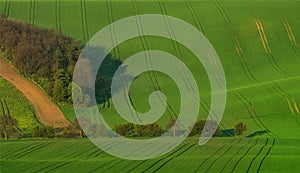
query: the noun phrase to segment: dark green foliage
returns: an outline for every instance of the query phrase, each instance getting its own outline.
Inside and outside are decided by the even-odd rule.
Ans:
[[[59,32],[42,28],[36,28],[30,25],[14,21],[1,17],[0,20],[0,50],[15,67],[27,76],[30,77],[41,86],[42,86],[49,95],[54,97],[56,101],[60,102],[71,103],[71,96],[68,90],[69,83],[71,82],[73,70],[82,48],[81,45],[72,39],[63,35]]]
[[[235,129],[234,132],[235,130],[235,135],[238,136],[242,136],[243,134],[247,129],[247,128],[246,124],[245,124],[241,122],[235,125]]]
[[[156,123],[149,124],[145,125],[138,125],[131,123],[127,124],[115,125],[115,132],[119,134],[120,135],[128,137],[136,136],[143,137],[154,137],[161,136],[163,133],[163,129]]]
[[[53,138],[55,136],[55,132],[53,127],[49,126],[37,126],[37,127],[33,129],[33,137],[40,137]]]
[[[216,121],[208,120],[199,120],[193,125],[195,126],[191,127],[191,132],[190,130],[189,136],[201,135],[200,134],[202,133],[202,129],[203,130],[206,123],[210,123],[213,127],[214,126],[218,124]],[[211,131],[212,132],[207,131],[209,132],[207,133],[213,133],[214,136],[217,136],[222,133],[221,132],[219,126],[215,132]],[[213,129],[209,129],[207,130],[212,130]]]
[[[17,128],[18,123],[16,119],[9,115],[1,115],[0,118],[0,132],[1,138],[6,139],[13,137],[18,137],[19,131]]]

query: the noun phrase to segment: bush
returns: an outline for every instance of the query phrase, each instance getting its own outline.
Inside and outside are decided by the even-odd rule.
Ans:
[[[18,137],[19,133],[19,131],[17,127],[18,123],[16,119],[9,115],[0,115],[0,132],[1,138],[6,139],[13,137]]]
[[[235,125],[235,130],[234,131],[236,136],[242,136],[243,134],[247,129],[247,128],[246,124],[245,124],[241,122]]]
[[[34,128],[33,131],[33,137],[40,137],[53,138],[55,136],[55,132],[53,127],[51,126],[38,126]]]
[[[139,136],[140,137],[154,137],[161,136],[163,133],[163,129],[156,123],[149,124],[145,125],[139,125],[131,123],[127,124],[123,124],[115,126],[115,132],[119,134],[120,135],[127,137]]]
[[[207,131],[208,129],[207,133],[209,134],[213,134],[213,136],[217,136],[221,134],[221,131],[218,125],[218,122],[217,121],[209,120],[198,120],[194,125],[193,127],[190,127],[191,131],[190,130],[189,136],[191,136],[200,135],[202,132],[206,123],[212,124],[210,125],[213,127],[218,126],[218,127],[215,132],[213,129],[208,128]]]

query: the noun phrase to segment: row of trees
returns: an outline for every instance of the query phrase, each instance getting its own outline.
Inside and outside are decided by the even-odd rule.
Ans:
[[[37,28],[27,24],[6,19],[2,14],[0,17],[0,50],[9,61],[21,72],[25,75],[32,78],[36,82],[43,87],[45,91],[57,101],[69,103],[71,102],[71,87],[70,85],[75,64],[83,47],[77,42],[70,38],[65,36],[60,32],[55,32],[57,31],[41,28]]]

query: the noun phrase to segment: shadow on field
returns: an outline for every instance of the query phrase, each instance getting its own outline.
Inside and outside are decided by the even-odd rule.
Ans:
[[[218,136],[223,137],[234,137],[235,135],[234,129],[224,129],[226,130],[221,130],[221,134]]]
[[[254,137],[263,135],[269,132],[269,130],[264,130],[260,131],[257,131],[245,137]]]

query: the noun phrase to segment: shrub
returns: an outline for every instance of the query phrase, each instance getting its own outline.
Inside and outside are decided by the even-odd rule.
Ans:
[[[213,136],[217,136],[221,134],[221,131],[218,125],[218,122],[217,121],[209,120],[198,120],[194,125],[193,127],[190,127],[191,131],[190,130],[189,136],[191,136],[200,135],[202,132],[206,123],[210,124],[210,126],[208,126],[207,131],[208,134],[213,134]],[[216,127],[214,126],[218,126],[216,130],[214,132],[214,129],[209,127]]]
[[[242,136],[243,134],[247,129],[247,128],[246,124],[245,124],[241,122],[235,125],[235,130],[234,131],[236,136]]]
[[[154,137],[161,136],[163,133],[163,129],[156,123],[149,124],[145,125],[139,125],[131,123],[127,124],[123,124],[115,126],[115,132],[119,134],[120,135],[128,137],[138,136],[141,137]]]

